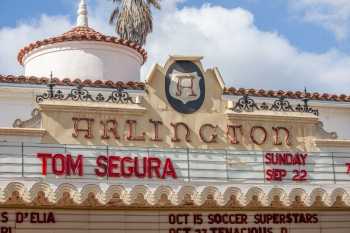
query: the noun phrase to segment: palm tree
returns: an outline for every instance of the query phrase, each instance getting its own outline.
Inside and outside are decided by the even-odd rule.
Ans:
[[[160,0],[112,0],[116,5],[116,7],[112,13],[110,17],[110,24],[115,25],[116,31],[122,39],[124,39],[135,42],[142,46],[146,43],[146,39],[149,33],[151,33],[153,29],[153,22],[151,10],[152,5],[155,9],[160,9]]]

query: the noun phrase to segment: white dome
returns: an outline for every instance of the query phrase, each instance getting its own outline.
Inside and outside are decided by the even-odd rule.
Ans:
[[[60,79],[69,78],[69,79],[110,80],[116,82],[121,81],[125,82],[130,81],[140,81],[140,70],[147,57],[147,52],[134,42],[127,41],[114,37],[106,36],[88,27],[87,11],[85,1],[81,1],[77,23],[78,26],[60,36],[47,39],[33,43],[21,50],[18,56],[18,61],[24,66],[25,76],[48,77],[52,71],[54,76]]]

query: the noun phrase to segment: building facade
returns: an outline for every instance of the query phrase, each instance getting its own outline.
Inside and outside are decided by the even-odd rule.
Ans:
[[[18,60],[25,68],[25,76],[0,76],[0,105],[3,110],[0,125],[0,233],[26,232],[92,232],[229,233],[348,233],[350,228],[350,96],[300,92],[227,88],[217,68],[205,69],[199,56],[170,56],[164,65],[155,64],[144,82],[140,82],[140,68],[147,58],[147,52],[137,44],[101,34],[88,26],[86,1],[81,1],[78,12],[77,27],[62,35],[31,43],[19,52]]]

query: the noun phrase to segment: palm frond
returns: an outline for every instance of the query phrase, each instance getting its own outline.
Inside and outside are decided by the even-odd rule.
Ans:
[[[112,13],[110,19],[110,23],[115,25],[116,31],[122,39],[133,41],[141,45],[145,45],[147,36],[152,32],[153,28],[153,21],[151,9],[151,5],[160,10],[160,0],[113,0],[117,5],[115,9]]]
[[[119,9],[118,7],[114,9],[110,16],[109,21],[110,24],[115,24],[117,21],[119,13]]]
[[[160,9],[161,9],[160,0],[147,0],[147,2],[149,5],[153,5],[155,8]]]

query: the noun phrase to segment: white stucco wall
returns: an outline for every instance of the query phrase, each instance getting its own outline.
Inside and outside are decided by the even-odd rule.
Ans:
[[[54,44],[41,47],[30,52],[23,59],[26,76],[49,77],[52,71],[54,77],[76,79],[104,80],[119,81],[140,81],[140,71],[143,59],[141,55],[136,51],[126,46],[101,42],[79,41],[73,41]]]
[[[0,87],[0,106],[1,112],[0,123],[0,127],[11,127],[15,120],[19,118],[23,120],[31,118],[31,111],[35,108],[36,104],[34,98],[34,88],[20,88],[12,86],[2,85]]]
[[[329,102],[325,103],[320,103],[316,104],[315,108],[319,109],[320,113],[319,117],[320,119],[324,124],[324,129],[328,132],[336,132],[338,136],[338,139],[350,139],[350,104],[348,103],[340,103],[332,102],[334,103]]]

